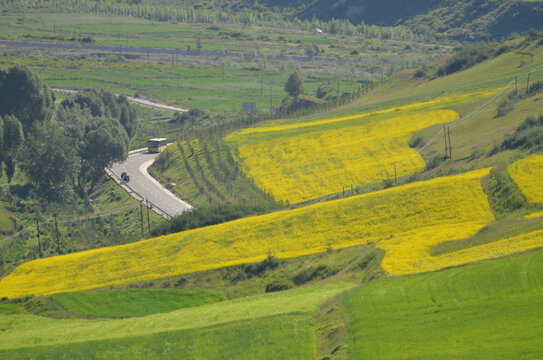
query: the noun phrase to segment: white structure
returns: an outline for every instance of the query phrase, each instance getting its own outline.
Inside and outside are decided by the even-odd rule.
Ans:
[[[315,28],[313,31],[313,33],[317,34],[321,34],[323,31],[319,28]]]

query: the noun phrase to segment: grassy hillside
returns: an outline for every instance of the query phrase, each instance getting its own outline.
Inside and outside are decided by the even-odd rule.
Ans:
[[[38,350],[46,346],[50,347],[64,345],[99,341],[111,339],[135,343],[139,337],[150,337],[151,344],[158,340],[156,335],[184,330],[194,330],[229,324],[237,325],[245,321],[257,319],[277,319],[278,323],[271,325],[272,333],[283,326],[285,320],[276,316],[294,314],[299,315],[310,314],[324,301],[343,292],[353,286],[349,284],[332,284],[326,286],[293,290],[272,294],[220,302],[176,311],[163,314],[158,314],[135,318],[111,320],[50,319],[32,315],[0,315],[0,323],[4,331],[0,343],[0,351],[12,350],[21,351],[31,348]],[[307,319],[302,317],[302,323],[286,332],[302,342],[304,352],[314,348],[314,337],[306,332],[311,323],[308,324]],[[262,340],[268,333],[265,321],[253,324],[258,333],[263,333]],[[221,336],[213,336],[213,329],[209,335],[218,342]],[[219,329],[219,335],[224,334],[228,329]],[[212,349],[194,349],[198,351],[216,351]],[[266,347],[266,343],[256,342],[258,346]],[[238,325],[229,329],[239,329]],[[92,343],[85,346],[91,347]],[[60,332],[64,336],[59,337]],[[102,346],[101,351],[106,350]]]
[[[96,341],[86,341],[70,344],[43,346],[10,350],[0,350],[0,356],[14,360],[31,358],[50,359],[68,358],[87,359],[179,359],[180,355],[184,359],[285,359],[289,358],[310,359],[315,357],[314,319],[307,315],[292,315],[290,316],[277,316],[255,320],[241,321],[202,329],[171,331],[155,334],[117,339],[107,339]]]
[[[79,314],[95,317],[110,317],[117,318],[137,316],[142,316],[159,313],[167,312],[183,308],[199,306],[215,302],[224,300],[224,297],[209,291],[198,291],[180,290],[174,289],[170,290],[148,289],[129,289],[116,291],[98,292],[63,293],[52,295],[51,299],[61,305],[65,310]]]
[[[543,295],[543,252],[428,274],[373,282],[345,295],[343,301],[349,324],[348,342],[349,358],[394,359],[451,359],[466,358],[489,359],[503,358],[532,359],[541,357],[543,344],[540,334],[543,329],[541,299]]]

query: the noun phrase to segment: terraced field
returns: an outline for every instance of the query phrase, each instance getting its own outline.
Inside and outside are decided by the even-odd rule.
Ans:
[[[348,344],[349,358],[356,359],[534,359],[543,357],[543,341],[540,335],[543,330],[543,308],[541,300],[543,296],[543,252],[531,254],[427,274],[373,282],[346,294],[343,300],[349,323]]]
[[[490,170],[480,170],[469,173],[410,184],[378,192],[314,205],[289,211],[278,212],[165,236],[122,246],[106,248],[37,260],[24,264],[0,281],[0,296],[15,297],[31,294],[46,294],[95,288],[177,275],[263,260],[269,252],[280,258],[286,258],[321,252],[331,248],[341,248],[368,243],[373,243],[387,251],[382,266],[388,273],[397,274],[424,272],[504,255],[476,247],[463,253],[432,257],[428,251],[441,242],[468,238],[494,219],[480,180]],[[536,236],[534,242],[517,244],[514,240],[508,240],[514,247],[505,253],[516,252],[536,247],[540,238]]]
[[[135,318],[109,320],[61,319],[51,319],[33,315],[0,315],[0,327],[4,330],[0,342],[0,357],[13,359],[33,357],[46,358],[64,357],[91,358],[158,358],[179,358],[180,353],[185,358],[239,358],[251,353],[256,358],[284,358],[289,355],[298,358],[310,358],[315,356],[314,321],[311,314],[322,302],[351,288],[352,284],[334,284],[321,287],[299,289],[272,294],[221,302],[164,313]]]
[[[243,170],[261,189],[272,194],[276,200],[291,203],[297,203],[339,192],[354,185],[379,182],[387,178],[394,178],[394,167],[398,176],[405,176],[419,171],[425,167],[425,163],[416,150],[408,146],[408,142],[413,133],[436,124],[449,123],[460,118],[457,112],[445,109],[451,105],[493,95],[497,90],[465,94],[444,96],[436,99],[366,113],[291,123],[283,121],[275,121],[256,128],[245,129],[227,136],[226,140],[242,165]]]
[[[508,172],[510,176],[517,185],[524,196],[529,203],[538,204],[543,204],[543,154],[535,154],[515,162],[508,167]]]

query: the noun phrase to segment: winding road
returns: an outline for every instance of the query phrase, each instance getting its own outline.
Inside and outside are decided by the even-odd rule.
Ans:
[[[141,151],[133,153],[122,163],[114,163],[109,169],[117,178],[121,177],[122,172],[126,172],[130,177],[130,181],[124,184],[131,190],[150,202],[156,207],[169,216],[172,217],[192,208],[191,205],[179,199],[172,193],[162,186],[158,181],[148,174],[147,169],[154,161],[159,154]]]

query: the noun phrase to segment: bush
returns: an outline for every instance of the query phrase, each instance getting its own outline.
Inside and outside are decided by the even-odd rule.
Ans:
[[[225,203],[227,204],[209,205],[205,205],[182,213],[166,221],[164,221],[152,229],[151,234],[154,236],[164,235],[206,226],[213,225],[233,220],[249,215],[261,213],[269,209],[269,205],[265,204],[247,204],[243,203],[239,204]]]
[[[423,139],[422,136],[418,135],[413,137],[408,141],[408,146],[412,148],[418,148],[423,143]]]
[[[543,115],[536,116],[528,116],[520,126],[516,130],[513,134],[506,135],[501,145],[501,150],[510,149],[515,149],[519,148],[524,149],[530,149],[534,151],[543,151]]]
[[[518,209],[525,205],[526,201],[505,170],[498,168],[494,168],[491,172],[488,178],[487,185],[487,190],[489,194],[489,200],[494,211],[499,215],[505,214]]]
[[[436,156],[431,160],[431,161],[427,163],[426,168],[426,170],[430,170],[435,168],[437,167],[447,159],[447,156],[440,154]]]
[[[289,279],[281,278],[283,279],[278,279],[271,282],[267,284],[265,289],[266,293],[275,292],[289,289],[293,287],[294,285]]]
[[[501,117],[512,111],[514,108],[515,103],[517,102],[518,98],[515,94],[511,94],[501,100],[498,106],[497,111],[496,117]]]
[[[481,62],[494,56],[495,52],[494,47],[487,45],[479,45],[471,46],[467,45],[461,47],[455,55],[439,68],[436,74],[438,76],[443,76],[467,69]]]
[[[281,261],[272,255],[268,255],[268,257],[263,261],[259,263],[251,264],[243,266],[244,271],[248,278],[256,276],[262,276],[265,272],[269,270],[273,270],[280,266]]]
[[[326,265],[321,265],[314,267],[310,267],[301,271],[293,277],[292,281],[297,285],[301,285],[316,279],[323,279],[333,275],[337,273],[337,270],[331,268]]]

